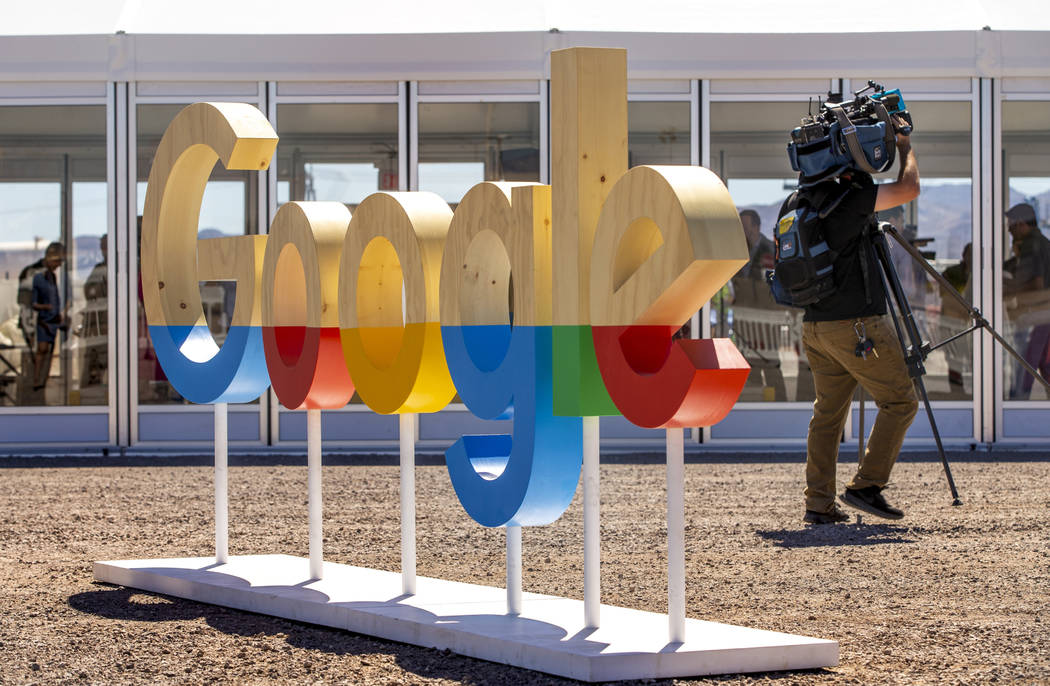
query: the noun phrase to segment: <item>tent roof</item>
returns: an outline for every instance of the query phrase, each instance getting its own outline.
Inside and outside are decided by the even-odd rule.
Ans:
[[[796,33],[867,33],[929,31],[974,31],[988,27],[996,31],[1050,31],[1050,15],[1043,0],[916,0],[898,8],[885,4],[859,4],[793,3],[780,0],[735,0],[726,3],[707,0],[660,0],[642,3],[628,0],[532,0],[528,2],[482,2],[478,0],[404,0],[393,4],[338,0],[258,1],[184,0],[160,3],[143,0],[55,0],[43,3],[24,2],[6,11],[0,34],[14,36],[149,34],[303,35],[322,34],[359,35],[562,31],[615,32],[773,34]]]
[[[55,1],[35,4],[23,0],[0,24],[0,81],[315,80],[538,79],[547,76],[550,50],[583,45],[627,48],[631,78],[820,78],[877,74],[888,77],[1050,77],[1050,15],[1043,0],[916,0],[895,13],[888,5],[821,5],[762,0],[654,0],[646,3],[623,0],[539,0],[499,3],[470,0],[379,2],[347,2],[343,0],[256,1],[184,0],[163,3],[138,0]]]

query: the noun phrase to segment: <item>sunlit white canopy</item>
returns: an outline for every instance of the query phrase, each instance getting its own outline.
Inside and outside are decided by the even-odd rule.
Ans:
[[[876,73],[888,76],[1050,76],[1050,14],[1044,0],[918,0],[907,3],[828,3],[749,0],[649,0],[486,2],[478,0],[355,2],[328,0],[225,2],[221,0],[181,0],[161,3],[142,0],[57,1],[13,4],[0,22],[0,80],[356,79],[543,78],[550,50],[577,45],[627,47],[632,78],[717,78],[846,76]]]

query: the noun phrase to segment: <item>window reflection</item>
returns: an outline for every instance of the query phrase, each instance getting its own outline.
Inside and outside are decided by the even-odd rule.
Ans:
[[[691,165],[691,135],[690,116],[691,106],[689,102],[669,102],[643,101],[628,103],[628,114],[629,130],[628,135],[629,167],[652,164],[675,165]]]
[[[397,190],[399,186],[398,107],[395,103],[371,104],[283,104],[278,106],[277,114],[280,139],[277,150],[278,205],[288,201],[338,201],[348,205],[352,211],[365,197],[379,190]]]
[[[454,208],[468,189],[481,181],[539,181],[539,104],[534,102],[502,103],[420,103],[419,108],[418,190],[436,192]]]
[[[1005,102],[1003,106],[1003,166],[1005,182],[1003,206],[1007,211],[1004,220],[1004,257],[1002,283],[1005,329],[1014,348],[1045,379],[1050,379],[1050,241],[1047,237],[1050,222],[1050,102]],[[1003,392],[1008,400],[1046,399],[1048,395],[1044,387],[1009,354],[1004,353],[1004,377]]]
[[[398,106],[394,103],[356,103],[352,104],[283,104],[278,106],[278,129],[281,137],[277,148],[278,204],[290,201],[332,201],[345,203],[353,211],[367,196],[378,191],[396,191],[399,187]],[[361,404],[360,396],[355,393],[350,403]]]
[[[920,197],[910,205],[880,213],[880,220],[892,223],[906,240],[921,253],[928,262],[951,283],[967,303],[972,300],[972,275],[967,253],[972,254],[972,235],[973,231],[971,165],[972,136],[971,106],[970,102],[918,102],[908,99],[908,105],[917,126],[912,138],[923,183]],[[968,307],[946,291],[896,241],[889,239],[891,256],[922,337],[935,346],[971,326]],[[967,335],[934,349],[926,359],[924,380],[931,399],[966,400],[972,398],[973,336]],[[895,178],[897,166],[880,181],[889,181]]]
[[[712,298],[710,316],[713,337],[730,337],[752,367],[740,400],[744,402],[812,401],[815,397],[812,378],[802,345],[802,310],[783,307],[774,302],[765,281],[765,271],[773,266],[772,237],[780,206],[795,187],[797,176],[791,169],[785,150],[790,131],[807,110],[807,103],[768,103],[714,102],[711,106],[711,167],[724,181],[741,215],[749,250],[749,262]]]
[[[3,219],[3,236],[0,240],[0,404],[21,406],[102,405],[108,404],[108,312],[105,245],[107,226],[105,108],[101,106],[36,106],[3,108],[0,123],[0,215]]]
[[[256,186],[251,172],[226,170],[220,162],[215,165],[204,192],[198,225],[198,237],[202,239],[255,233],[257,229]],[[137,344],[138,400],[140,404],[182,404],[187,402],[170,384],[157,359],[150,340],[142,298],[140,269],[135,267],[138,280],[137,319]],[[155,151],[166,128],[184,105],[140,105],[137,109],[137,200],[138,232],[141,237],[141,221],[149,172]],[[217,347],[222,345],[232,320],[235,301],[235,282],[229,281],[199,283],[204,316]]]

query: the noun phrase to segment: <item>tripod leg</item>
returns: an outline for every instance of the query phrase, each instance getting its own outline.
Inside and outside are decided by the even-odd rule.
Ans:
[[[931,428],[936,444],[939,456],[943,466],[953,500],[952,505],[957,506],[962,505],[944,450],[938,428],[934,419],[932,407],[930,403],[925,385],[921,376],[914,378],[915,385],[918,390],[930,423]]]
[[[880,227],[873,230],[871,240],[880,268],[883,284],[887,293],[893,297],[887,297],[888,310],[893,321],[903,352],[909,373],[912,377],[922,399],[953,499],[953,505],[957,506],[962,504],[948,463],[934,415],[922,377],[926,372],[924,364],[924,346],[914,320],[910,306],[891,259],[884,231]],[[910,339],[905,342],[904,333]]]

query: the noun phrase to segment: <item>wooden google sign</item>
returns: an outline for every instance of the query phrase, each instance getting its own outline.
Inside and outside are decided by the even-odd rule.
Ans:
[[[626,52],[622,50],[575,48],[551,54],[552,185],[485,182],[472,187],[454,212],[435,193],[378,192],[366,198],[353,213],[336,202],[289,202],[279,209],[267,235],[197,240],[200,200],[216,158],[228,169],[266,170],[279,139],[261,112],[246,104],[198,103],[184,108],[169,126],[156,152],[145,201],[141,245],[144,302],[154,348],[169,380],[184,397],[196,403],[248,402],[270,387],[288,408],[327,409],[345,406],[355,391],[375,413],[439,412],[458,393],[469,410],[483,419],[514,418],[512,435],[462,436],[446,453],[452,484],[469,515],[485,526],[545,524],[556,519],[572,500],[581,470],[581,417],[618,414],[643,427],[709,426],[721,420],[736,401],[750,369],[729,339],[672,340],[672,334],[748,260],[748,250],[735,206],[722,182],[704,167],[627,166]],[[220,350],[204,321],[198,283],[207,280],[236,281],[236,304],[229,332]]]

